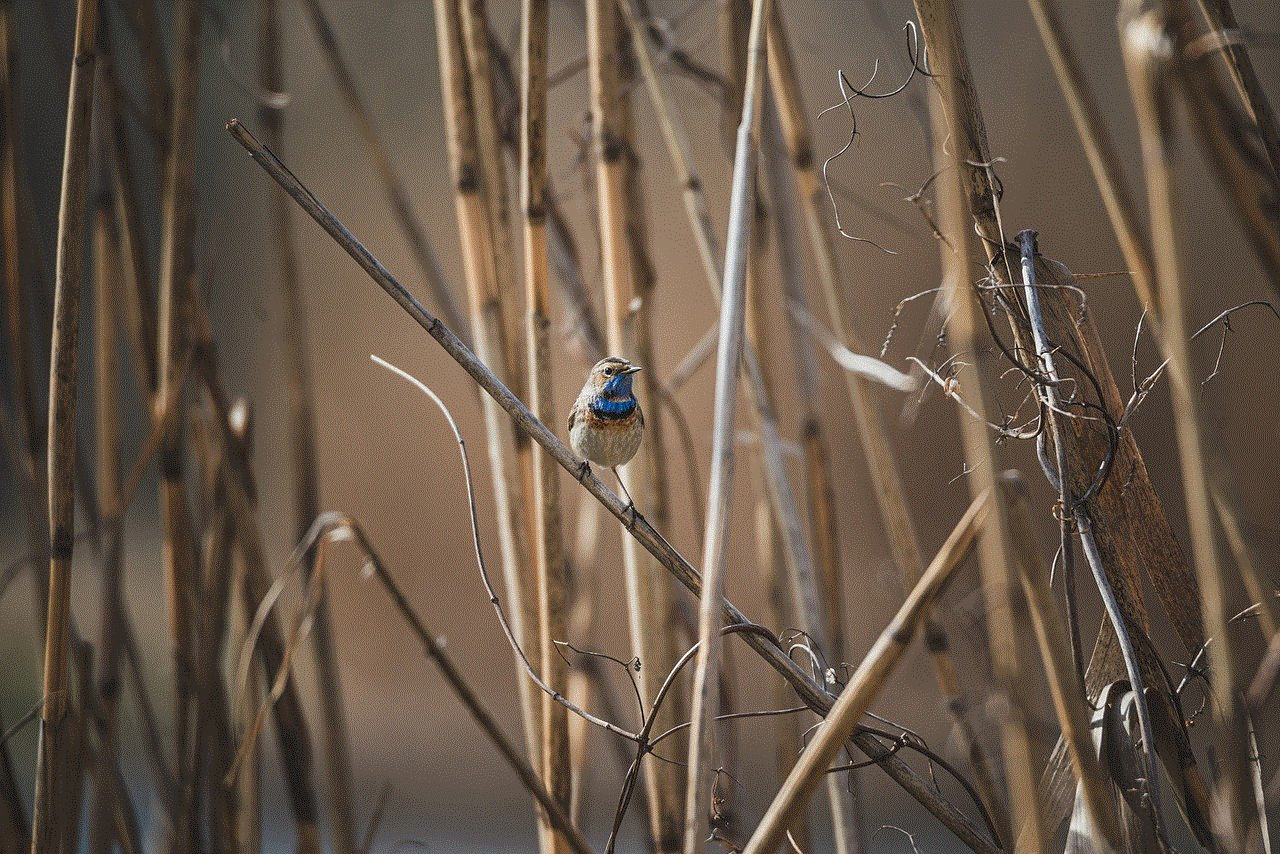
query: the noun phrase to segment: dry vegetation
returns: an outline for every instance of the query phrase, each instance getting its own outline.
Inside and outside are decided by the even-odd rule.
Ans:
[[[543,852],[682,851],[864,851],[885,843],[865,828],[866,792],[899,786],[972,852],[1267,851],[1280,797],[1276,703],[1280,648],[1277,572],[1243,520],[1223,445],[1207,414],[1190,342],[1244,310],[1266,312],[1265,293],[1198,328],[1190,312],[1179,149],[1194,136],[1272,295],[1280,292],[1280,128],[1249,57],[1250,37],[1225,0],[1121,1],[1116,44],[1136,115],[1142,174],[1128,175],[1053,1],[1028,2],[1145,318],[1164,362],[1145,379],[1126,398],[1103,348],[1086,279],[1039,253],[1035,231],[1012,232],[1000,208],[1005,193],[967,52],[955,3],[917,0],[903,50],[860,87],[842,73],[838,113],[853,122],[868,99],[885,99],[916,115],[933,160],[911,202],[935,239],[941,263],[917,356],[872,358],[850,304],[859,283],[838,268],[836,243],[857,240],[828,174],[850,151],[817,152],[784,19],[802,4],[721,0],[722,68],[705,66],[641,0],[586,0],[581,43],[590,129],[579,168],[597,232],[574,234],[547,163],[548,89],[548,0],[523,0],[516,42],[504,46],[481,0],[435,0],[433,17],[461,270],[443,270],[320,1],[304,0],[305,12],[430,298],[421,303],[286,165],[287,82],[277,0],[261,0],[256,41],[258,114],[226,125],[272,186],[269,249],[282,289],[294,552],[286,565],[269,567],[255,473],[253,409],[230,395],[207,302],[195,215],[197,155],[202,29],[225,27],[216,10],[193,0],[76,3],[54,275],[41,277],[19,142],[13,5],[0,8],[0,221],[6,318],[5,449],[25,519],[26,557],[3,572],[0,592],[28,572],[45,656],[39,704],[0,741],[0,852],[69,852],[375,851],[385,802],[358,803],[326,568],[337,542],[358,551],[457,699],[534,803],[539,832],[512,845]],[[473,379],[483,424],[457,425],[450,402],[387,362],[439,405],[458,442],[471,528],[456,535],[473,554],[496,617],[476,621],[509,641],[515,667],[465,674],[437,639],[360,522],[319,502],[314,387],[328,369],[311,358],[295,223],[299,206]],[[643,452],[620,474],[638,513],[566,447],[551,365],[563,346],[585,365],[614,352],[641,363],[648,431]],[[830,457],[863,453],[902,605],[862,657],[845,638],[852,612]],[[954,401],[955,420],[941,428],[963,452],[971,503],[931,557],[917,528],[924,499],[906,489],[885,400],[916,407],[926,390]],[[696,253],[685,282],[704,278],[720,320],[688,354],[667,349],[654,301],[704,297],[664,291],[651,258],[641,160],[675,179]],[[168,662],[144,662],[124,588],[134,561],[121,521],[140,490],[158,492]],[[955,742],[946,751],[871,711],[910,646],[922,637]],[[752,620],[724,596],[734,476],[759,496],[758,553],[767,612]],[[628,661],[578,648],[596,617],[589,568],[603,535],[620,537]],[[1168,383],[1184,495],[1160,500],[1130,420],[1156,384]],[[698,164],[670,82],[679,73],[716,95],[728,161]],[[750,732],[778,748],[774,797],[759,816],[735,805],[740,726],[756,715]],[[960,663],[946,620],[952,578],[977,566],[981,666]],[[98,637],[81,635],[71,606],[73,554],[81,548],[99,565]],[[292,837],[264,839],[265,780],[263,740],[277,740]],[[588,743],[607,743],[621,761],[593,772],[618,798],[582,814]],[[473,686],[498,674],[517,697],[523,732],[508,734]],[[710,420],[690,423],[676,393],[705,363],[716,377]],[[837,436],[815,387],[818,372],[839,373],[854,427]],[[773,672],[775,709],[742,708],[739,686],[751,657]],[[699,170],[732,169],[727,211],[709,202]],[[141,761],[122,755],[122,703],[140,727]],[[483,437],[487,479],[473,478],[463,434]],[[1033,448],[1039,472],[1001,470],[1011,447]],[[292,668],[310,660],[321,701],[307,704]],[[122,459],[122,424],[145,424],[139,455]],[[694,541],[676,547],[672,519],[692,506]],[[870,27],[891,28],[877,2],[848,7]],[[11,735],[38,726],[35,756],[14,755]],[[657,121],[661,147],[637,151],[639,122]],[[798,387],[799,412],[780,415],[780,388]],[[694,462],[701,437],[711,442],[707,483]],[[637,841],[619,839],[626,814],[642,816]],[[997,709],[994,729],[979,721],[971,697]],[[1077,586],[1101,603],[1100,619],[1078,605]],[[766,305],[785,305],[785,323],[768,322]],[[281,598],[288,584],[303,590],[295,608]],[[114,50],[137,57],[126,79]],[[599,245],[595,272],[578,245]],[[1055,720],[1039,719],[1046,686]],[[1146,188],[1145,216],[1127,187]]]

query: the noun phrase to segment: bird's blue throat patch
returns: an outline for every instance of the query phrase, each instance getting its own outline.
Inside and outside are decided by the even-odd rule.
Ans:
[[[637,404],[636,399],[632,396],[619,400],[614,400],[600,395],[591,401],[590,406],[592,413],[599,417],[607,419],[620,419],[629,416],[635,409]]]
[[[620,373],[610,378],[601,390],[601,395],[605,397],[629,399],[634,403],[632,396],[632,374]]]

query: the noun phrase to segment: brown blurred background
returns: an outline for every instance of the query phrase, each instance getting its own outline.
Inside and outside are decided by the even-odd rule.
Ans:
[[[426,380],[452,408],[470,448],[491,564],[498,563],[482,425],[469,379],[300,210],[295,214],[315,380],[322,505],[359,518],[411,599],[514,738],[520,734],[511,659],[474,567],[457,449],[438,413],[418,393],[368,360],[376,352]],[[394,787],[379,847],[405,837],[423,840],[431,850],[535,850],[529,801],[423,657],[378,587],[361,580],[359,559],[339,546],[329,567],[334,624],[356,767],[359,815],[366,821],[384,780]],[[218,3],[225,30],[210,22],[204,30],[197,155],[199,255],[227,387],[253,403],[261,522],[278,573],[292,546],[279,287],[265,211],[271,182],[222,128],[233,115],[256,128],[256,109],[217,57],[223,43],[238,78],[254,79],[255,5]],[[1038,229],[1042,251],[1079,273],[1119,272],[1124,266],[1025,4],[1013,2],[966,3],[966,36],[1001,180],[1006,230]],[[918,124],[902,98],[855,102],[859,136],[828,174],[903,227],[836,195],[843,226],[898,254],[842,239],[837,250],[857,329],[874,351],[889,329],[899,300],[938,285],[938,251],[927,224],[903,198],[933,172]],[[327,2],[326,9],[461,305],[465,303],[445,146],[431,3]],[[300,7],[284,4],[286,90],[284,160],[407,287],[426,294]],[[1251,308],[1234,317],[1217,376],[1203,388],[1205,410],[1223,437],[1248,531],[1274,572],[1280,556],[1279,320]],[[855,663],[901,601],[838,370],[823,358],[819,388],[837,486],[850,653]],[[51,282],[72,3],[16,3],[20,77],[20,149],[47,280]],[[666,375],[715,319],[666,156],[647,100],[634,98],[656,267],[660,373]],[[836,69],[860,83],[882,59],[872,90],[895,88],[909,3],[885,3],[894,32],[886,37],[874,27],[863,3],[784,3],[811,114],[838,102]],[[1190,138],[1182,136],[1192,322],[1270,293]],[[895,428],[894,438],[926,554],[932,553],[968,503],[953,404],[929,393],[914,423]],[[584,187],[579,142],[588,137],[586,74],[577,74],[550,92],[548,169],[574,226],[590,285],[599,293],[598,248]],[[1105,110],[1135,196],[1142,198],[1133,117],[1117,51],[1113,4],[1065,3],[1069,28]],[[166,684],[167,641],[159,576],[159,531],[152,468],[127,519],[127,596],[158,686]],[[38,698],[41,642],[33,636],[30,582],[24,573],[0,601],[0,708],[7,723],[23,715]],[[724,234],[730,169],[715,98],[686,78],[671,77],[717,227]],[[876,708],[947,754],[949,724],[923,657],[913,650]],[[727,594],[751,616],[762,613],[748,449],[742,447],[735,485]],[[1166,389],[1162,384],[1131,421],[1155,483],[1181,536],[1186,532]],[[607,523],[592,574],[601,597],[592,634],[572,642],[629,659],[618,536]],[[1123,394],[1130,390],[1130,352],[1140,311],[1126,276],[1084,283]],[[889,822],[919,834],[922,850],[949,850],[946,833],[878,771],[861,771],[871,830]],[[749,827],[773,793],[771,724],[761,720],[739,728],[746,759],[733,796]],[[675,21],[674,40],[706,64],[723,68],[715,3],[655,3],[654,12]],[[947,622],[971,671],[963,675],[980,720],[985,692],[972,619],[974,578],[969,571],[952,588]],[[605,833],[623,771],[594,732],[584,824],[593,840]],[[1242,24],[1265,37],[1252,55],[1272,99],[1279,95],[1276,3],[1235,3]],[[552,4],[550,69],[563,69],[584,55],[582,10],[575,2]],[[706,480],[713,369],[708,365],[678,395],[695,432],[700,477]],[[0,469],[0,564],[20,559],[26,540],[11,466]],[[74,615],[85,635],[96,636],[98,578],[88,548],[78,548]],[[1054,538],[1048,491],[1028,447],[1005,446],[999,464],[1023,469],[1038,501],[1046,559]],[[896,366],[916,352],[930,298],[906,307],[886,356]],[[554,385],[561,422],[585,375],[577,356],[557,347]],[[842,106],[815,120],[815,151],[825,160],[849,139],[850,118]],[[741,707],[766,707],[774,677],[740,651]],[[682,489],[669,538],[696,566],[695,538]],[[497,0],[489,4],[496,31],[511,45],[517,33],[518,5]],[[265,772],[282,851],[289,839],[277,771]],[[21,780],[32,779],[34,727],[13,738]],[[1194,349],[1202,378],[1212,371],[1220,338],[1214,331]],[[581,490],[565,476],[566,541],[571,543]],[[135,396],[123,459],[131,462],[144,433]],[[795,437],[793,384],[778,389],[785,436]],[[773,337],[786,352],[782,308],[771,283]],[[1158,363],[1146,333],[1137,349],[1140,379]],[[297,662],[309,710],[316,708],[311,661]],[[900,834],[881,833],[871,850],[909,850]],[[882,394],[883,411],[894,425],[905,400]],[[155,199],[155,164],[142,164],[145,198]],[[172,42],[171,10],[160,4],[167,42]],[[124,48],[119,59],[130,80],[135,55]],[[147,236],[153,256],[159,240],[152,217]],[[282,600],[288,614],[300,603],[293,590]],[[125,719],[138,771],[136,729]],[[567,325],[556,295],[557,331]]]

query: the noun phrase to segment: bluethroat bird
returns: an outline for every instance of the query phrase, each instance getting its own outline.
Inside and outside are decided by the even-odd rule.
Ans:
[[[600,360],[592,369],[570,413],[568,423],[570,444],[573,451],[585,460],[579,475],[580,481],[590,471],[589,463],[609,466],[627,498],[633,525],[635,518],[635,504],[617,472],[617,467],[631,460],[640,446],[644,427],[643,413],[632,389],[633,375],[642,368],[621,357],[611,356]]]

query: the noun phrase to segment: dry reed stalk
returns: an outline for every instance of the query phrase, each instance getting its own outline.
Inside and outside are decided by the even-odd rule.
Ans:
[[[539,421],[478,356],[404,288],[353,234],[273,155],[259,143],[238,119],[228,121],[227,131],[252,157],[314,219],[405,312],[451,356],[511,418],[517,428],[524,431],[541,446],[618,520],[626,523],[631,535],[692,593],[699,596],[703,583],[696,569],[640,515],[633,520],[629,508],[592,471],[582,475],[581,461],[553,431]],[[857,731],[852,737],[853,743],[875,761],[896,782],[977,854],[990,854],[996,850],[972,822],[868,732]],[[802,701],[821,716],[831,708],[834,699],[811,679],[772,639],[752,631],[743,633],[744,641],[770,666],[792,685]],[[734,626],[754,626],[729,600],[722,600],[725,623]]]
[[[284,338],[288,379],[289,429],[293,468],[294,520],[292,542],[297,543],[306,533],[320,510],[313,384],[311,377],[306,317],[300,288],[296,243],[287,196],[279,189],[272,193],[273,241],[280,257],[280,283],[284,305]],[[326,583],[322,579],[310,634],[315,659],[329,795],[332,811],[331,824],[335,854],[354,854],[356,848],[350,749]],[[259,7],[259,82],[266,92],[284,91],[278,0],[262,0]],[[258,112],[267,144],[280,151],[283,145],[283,113],[265,105]],[[314,554],[307,555],[303,576],[310,581]]]
[[[0,843],[7,851],[24,852],[30,849],[30,830],[23,800],[19,789],[7,740],[2,740],[0,744]],[[0,721],[0,731],[6,731],[2,720]]]
[[[543,423],[557,423],[552,393],[549,300],[547,277],[547,245],[544,206],[546,148],[546,72],[548,0],[526,0],[522,5],[521,55],[522,61],[520,196],[523,218],[527,356],[530,407]],[[534,482],[534,553],[541,652],[540,670],[542,678],[554,691],[568,692],[567,664],[552,644],[567,637],[568,578],[563,545],[557,468],[540,452],[532,455]],[[545,693],[541,697],[541,777],[555,802],[568,814],[573,799],[567,710]],[[545,850],[564,851],[565,842],[559,835]]]
[[[791,176],[803,218],[831,326],[841,344],[860,353],[866,351],[844,320],[848,309],[844,306],[834,250],[821,206],[821,189],[812,149],[812,137],[791,50],[780,9],[775,6],[770,29],[770,77],[783,139],[791,159]],[[897,566],[904,590],[912,586],[924,570],[918,536],[906,499],[900,473],[883,420],[864,380],[850,372],[844,372],[846,385],[890,551]],[[935,677],[944,696],[973,771],[975,786],[1003,841],[1011,841],[1005,810],[1000,809],[994,774],[969,715],[968,705],[960,685],[947,636],[933,614],[926,614],[924,630]]]
[[[656,511],[651,522],[660,531],[668,507],[661,490],[661,418],[654,384],[657,372],[651,338],[652,290],[642,254],[648,249],[631,238],[637,226],[643,231],[643,210],[637,210],[635,163],[630,134],[630,102],[624,95],[622,43],[616,0],[592,0],[587,5],[588,64],[591,96],[593,172],[604,289],[606,349],[613,354],[636,353],[651,408],[646,439],[636,460],[618,469],[627,493],[641,495],[646,515]],[[621,533],[630,643],[645,664],[638,675],[642,698],[651,701],[677,658],[673,620],[676,606],[668,583],[654,563],[641,554],[633,538]],[[643,761],[652,844],[658,852],[678,851],[683,835],[685,802],[682,769],[646,756]],[[678,702],[658,709],[657,726],[675,725],[681,714]],[[641,308],[630,325],[632,297],[640,297]],[[641,46],[633,43],[632,48],[639,59]],[[646,490],[637,488],[643,479]]]
[[[1212,824],[1215,837],[1226,851],[1245,850],[1256,814],[1249,768],[1247,729],[1241,695],[1245,685],[1228,627],[1230,613],[1226,599],[1226,582],[1217,552],[1206,459],[1206,443],[1198,403],[1192,390],[1180,252],[1182,243],[1177,218],[1176,152],[1167,110],[1168,60],[1167,23],[1158,11],[1146,11],[1134,4],[1125,4],[1120,15],[1120,41],[1138,121],[1147,185],[1157,285],[1163,320],[1161,333],[1170,361],[1170,382],[1194,560],[1203,610],[1205,635],[1214,641],[1210,681],[1215,695],[1213,736],[1221,771]]]
[[[69,695],[70,577],[74,543],[74,462],[75,450],[77,355],[81,286],[85,248],[85,211],[90,161],[90,126],[97,44],[97,0],[79,0],[69,94],[59,216],[56,277],[50,363],[48,426],[48,481],[49,579],[43,677],[43,691],[32,819],[31,850],[35,854],[59,850],[71,840],[80,815],[64,812],[69,806],[65,800],[73,773],[78,781],[83,768],[69,765],[78,749],[69,742],[74,733],[74,712]]]
[[[499,282],[490,217],[486,209],[477,146],[476,114],[470,99],[469,75],[464,55],[464,41],[459,0],[436,0],[435,11],[443,109],[445,115],[451,175],[476,352],[481,361],[497,370],[511,386],[521,387],[511,381],[506,313]],[[513,427],[491,398],[481,395],[504,579],[513,631],[531,660],[540,660],[540,639],[535,620],[529,617],[532,608],[536,612],[536,580],[527,577],[532,570],[528,562],[521,559],[523,539],[515,500],[522,476],[507,455],[515,443]],[[521,674],[517,678],[527,744],[531,756],[541,756],[541,717],[536,692]],[[522,664],[516,661],[518,675]]]
[[[318,0],[305,0],[305,8],[309,15],[316,38],[327,61],[334,80],[370,156],[395,219],[442,317],[467,340],[467,327],[456,306],[442,270],[418,217],[414,212],[408,193],[393,164],[391,157],[337,42],[337,38]]]
[[[941,89],[941,103],[932,102],[935,171],[939,173],[938,219],[943,239],[940,245],[943,287],[950,290],[954,312],[951,323],[952,351],[974,360],[973,381],[966,396],[977,416],[972,419],[962,407],[958,409],[971,494],[976,496],[995,490],[995,448],[987,424],[987,368],[992,358],[990,350],[979,343],[976,335],[975,296],[969,284],[969,240],[968,217],[961,185],[963,148],[948,139],[962,132],[956,126],[960,89],[967,79],[954,76],[953,70],[966,64],[963,42],[958,31],[947,26],[956,20],[956,9],[948,2],[933,3],[925,0],[916,4],[938,69],[944,69],[936,79]],[[1009,827],[1019,851],[1044,852],[1049,844],[1037,794],[1037,768],[1027,727],[1031,714],[1022,675],[1014,613],[1016,587],[1008,574],[1011,558],[1009,523],[1002,502],[996,501],[978,546],[992,667],[993,690],[1008,702],[1001,725],[1011,818]]]
[[[732,479],[734,418],[744,333],[746,280],[751,238],[758,136],[758,93],[764,62],[770,0],[758,0],[752,12],[741,118],[737,134],[721,297],[712,433],[711,469],[707,498],[708,511],[702,561],[702,583],[698,627],[699,649],[694,669],[683,851],[692,854],[705,848],[709,786],[715,763],[715,727],[719,696],[717,681],[721,657],[721,603],[725,574],[724,557]]]
[[[986,492],[975,498],[893,618],[881,633],[848,682],[821,724],[817,728],[744,849],[744,854],[769,854],[779,846],[787,829],[829,767],[832,760],[843,747],[858,724],[859,719],[879,694],[909,644],[928,605],[967,557],[974,542],[994,514],[989,507],[991,500]]]
[[[192,534],[184,486],[184,394],[170,391],[180,380],[178,369],[187,340],[185,304],[192,275],[195,232],[194,137],[197,98],[200,10],[195,0],[180,0],[176,8],[176,73],[163,180],[157,337],[158,395],[161,400],[172,400],[178,411],[165,430],[159,460],[162,480],[161,505],[165,536],[162,555],[172,651],[176,788],[172,805],[174,854],[184,854],[193,843],[194,788],[192,784],[189,736],[193,665],[191,658],[192,617],[190,610],[195,558],[191,551]]]
[[[1090,729],[1089,711],[1079,691],[1063,622],[1052,596],[1036,539],[1029,494],[1020,475],[1007,470],[997,477],[997,493],[1004,506],[1011,546],[1010,561],[1016,565],[1027,602],[1055,709],[1095,831],[1101,834],[1101,840],[1114,851],[1122,850],[1122,833],[1112,801],[1110,783],[1099,763]]]
[[[623,152],[622,186],[624,227],[627,238],[632,288],[637,301],[632,316],[632,336],[637,362],[647,368],[638,378],[653,411],[645,426],[646,437],[631,467],[639,473],[644,511],[657,530],[671,530],[671,502],[665,409],[680,417],[661,382],[658,358],[661,328],[655,333],[657,273],[649,251],[647,211],[631,94],[636,85],[636,59],[644,46],[618,27],[620,85],[616,93],[618,142]],[[676,628],[681,601],[671,580],[651,556],[637,552],[636,600],[645,604],[640,616],[641,632],[632,636],[646,644],[638,650],[646,666],[640,675],[642,690],[652,697],[660,688],[660,678],[675,666],[687,640]],[[672,762],[647,761],[646,784],[652,839],[658,852],[679,851],[684,811],[684,744],[677,738],[664,753]],[[682,693],[668,698],[653,714],[656,726],[671,726],[688,718],[688,698]]]
[[[98,506],[102,515],[100,632],[96,694],[98,757],[94,770],[94,792],[89,850],[95,854],[106,854],[111,847],[120,793],[114,788],[119,748],[119,705],[121,658],[120,615],[124,608],[122,592],[123,556],[120,445],[120,420],[117,310],[121,273],[119,237],[114,220],[113,194],[107,188],[108,174],[102,133],[99,138],[100,177],[103,183],[94,212],[94,261],[93,272],[95,319],[94,342]],[[105,103],[109,96],[101,85],[98,90],[99,103]],[[104,61],[99,83],[106,81],[105,66]]]

